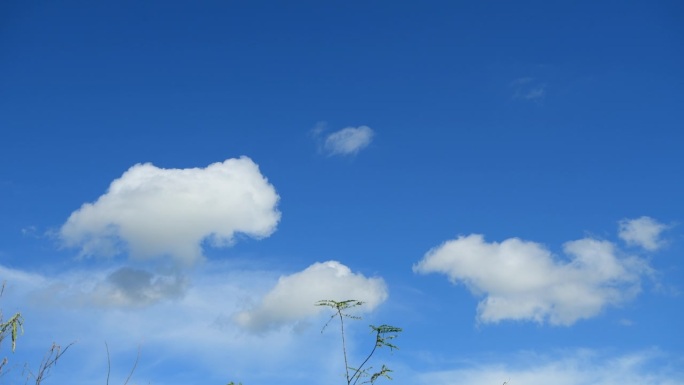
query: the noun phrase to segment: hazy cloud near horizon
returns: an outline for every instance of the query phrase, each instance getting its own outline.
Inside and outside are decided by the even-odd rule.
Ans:
[[[681,358],[668,356],[655,349],[627,352],[617,355],[608,355],[598,350],[584,349],[577,349],[556,352],[550,356],[537,354],[526,351],[509,357],[509,362],[500,362],[484,363],[463,368],[421,373],[417,374],[415,382],[436,385],[449,385],[514,384],[539,385],[555,384],[562,385],[641,385],[645,384],[680,385],[684,383],[673,379],[682,376],[682,370],[675,365]],[[651,371],[644,368],[657,367],[658,371]]]

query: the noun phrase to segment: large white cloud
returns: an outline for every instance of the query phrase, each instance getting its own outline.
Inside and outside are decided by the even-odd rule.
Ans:
[[[339,301],[352,299],[366,302],[359,310],[364,311],[370,311],[386,300],[388,296],[387,289],[383,279],[378,277],[367,278],[361,274],[355,274],[346,266],[334,260],[321,263],[316,263],[300,272],[281,277],[273,289],[265,295],[259,304],[250,310],[238,313],[235,318],[238,324],[249,330],[259,332],[276,328],[283,325],[296,322],[317,314],[324,309],[313,305],[319,300],[334,300]]]
[[[647,216],[644,216],[637,219],[624,219],[619,222],[619,237],[629,245],[638,246],[650,251],[656,250],[663,246],[663,242],[660,237],[662,232],[669,227]]]
[[[229,245],[237,232],[259,238],[268,236],[274,231],[280,218],[280,212],[276,208],[279,198],[274,188],[261,173],[257,165],[247,157],[212,164],[205,168],[163,169],[148,163],[134,165],[120,177],[112,182],[107,192],[94,203],[87,203],[72,214],[60,230],[60,236],[67,246],[81,248],[81,254],[110,256],[127,251],[134,258],[144,259],[166,256],[187,264],[197,261],[202,255],[201,243],[208,238],[215,246]]]
[[[600,313],[606,306],[618,304],[631,298],[640,291],[640,277],[650,271],[646,261],[634,256],[622,257],[611,242],[588,238],[565,243],[563,249],[569,260],[560,260],[541,244],[513,238],[499,242],[486,242],[482,235],[473,234],[448,241],[428,252],[421,261],[414,266],[414,271],[420,273],[443,273],[454,283],[463,283],[473,294],[484,297],[478,305],[477,316],[480,322],[498,322],[504,320],[530,320],[558,325],[570,325],[580,319],[592,317]]]
[[[325,151],[330,155],[352,155],[357,153],[371,143],[375,132],[369,126],[360,126],[358,127],[348,127],[332,133],[326,136],[323,146]]]

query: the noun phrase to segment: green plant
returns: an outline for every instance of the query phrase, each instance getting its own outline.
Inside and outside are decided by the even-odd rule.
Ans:
[[[67,350],[73,343],[62,349],[60,345],[53,343],[51,347],[45,355],[38,368],[35,373],[29,368],[28,364],[24,365],[23,375],[26,374],[26,383],[33,378],[35,385],[40,385],[47,376],[52,368],[56,365],[58,360]],[[23,328],[24,320],[22,315],[18,312],[11,317],[7,321],[3,321],[3,315],[0,309],[0,346],[6,337],[10,335],[13,353],[16,348],[16,342],[19,335],[23,333]],[[0,364],[0,375],[5,366],[8,362],[8,358],[4,357]],[[4,292],[5,282],[0,287],[0,298]]]
[[[19,312],[15,314],[6,321],[3,321],[3,315],[0,309],[0,347],[4,340],[8,335],[11,336],[12,352],[14,352],[16,347],[16,342],[19,335],[23,333],[23,323],[24,321],[22,316]],[[8,362],[8,358],[4,357],[0,363],[0,375]],[[0,298],[4,292],[5,284],[4,281],[0,287]]]
[[[0,316],[0,344],[8,334],[11,334],[12,350],[14,353],[16,346],[16,341],[20,330],[23,335],[23,316],[19,313],[15,313],[8,321],[4,322],[1,321],[1,313]]]
[[[315,305],[329,307],[334,311],[330,318],[323,327],[321,333],[335,318],[339,319],[340,325],[342,344],[342,348],[345,370],[345,377],[348,385],[355,385],[362,378],[368,378],[368,380],[360,382],[373,384],[381,377],[392,379],[389,374],[393,371],[383,364],[379,370],[374,373],[371,366],[364,368],[377,349],[383,347],[388,347],[391,351],[399,348],[390,342],[403,330],[397,327],[383,324],[379,326],[370,325],[371,332],[375,334],[375,344],[370,352],[358,367],[349,366],[346,342],[345,325],[344,320],[346,318],[359,320],[361,317],[350,314],[347,310],[363,305],[364,301],[352,300],[339,301],[329,300],[320,300]]]

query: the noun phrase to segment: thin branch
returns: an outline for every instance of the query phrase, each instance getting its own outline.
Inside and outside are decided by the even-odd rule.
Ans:
[[[374,353],[376,350],[378,346],[377,341],[370,353],[363,362],[356,370],[356,371],[352,377],[352,378],[356,377],[356,379],[354,382],[355,385],[361,376],[361,369],[368,361]]]
[[[107,342],[105,340],[105,344],[107,356],[107,361],[108,367],[106,381],[106,385],[109,385],[109,381],[111,370],[111,366],[110,355]]]
[[[345,367],[345,371],[347,382],[348,385],[352,382],[349,376],[349,369],[346,349],[346,345],[344,328],[344,324],[342,315],[339,308],[338,309],[338,314],[340,319],[341,331],[342,342],[344,361]]]
[[[33,377],[36,385],[40,385],[44,379],[48,376],[50,371],[57,363],[59,359],[74,343],[72,342],[63,349],[54,342],[52,346],[45,356],[39,367],[37,374],[34,374],[28,367],[26,364],[25,369],[28,373],[27,378],[28,383],[29,378]]]
[[[136,359],[132,368],[125,382],[124,381],[124,385],[127,385],[134,372],[136,368],[140,357],[141,348],[142,347],[138,346],[138,350]]]
[[[139,345],[138,348],[136,359],[133,366],[130,371],[123,385],[127,385],[131,378],[138,364],[141,352],[141,348]],[[107,342],[105,340],[105,344],[107,355],[107,360],[108,368],[107,372],[106,385],[109,385],[109,382],[111,370],[111,366],[110,353],[109,351]]]

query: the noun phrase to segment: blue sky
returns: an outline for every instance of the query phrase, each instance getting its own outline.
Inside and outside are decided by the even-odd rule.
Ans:
[[[352,362],[360,360],[372,342],[367,323],[402,326],[395,353],[381,352],[375,361],[392,367],[395,384],[468,385],[473,384],[684,384],[683,230],[684,120],[684,7],[676,1],[299,2],[34,2],[4,1],[0,9],[0,278],[7,283],[0,305],[5,318],[21,310],[26,326],[14,354],[2,347],[13,363],[9,382],[20,378],[24,361],[35,367],[53,341],[71,346],[45,383],[91,384],[106,381],[108,344],[112,363],[112,383],[122,383],[141,349],[132,384],[165,384],[339,384],[344,382],[339,336],[333,327],[320,332],[329,314],[312,304],[321,299],[366,301],[348,330]]]

